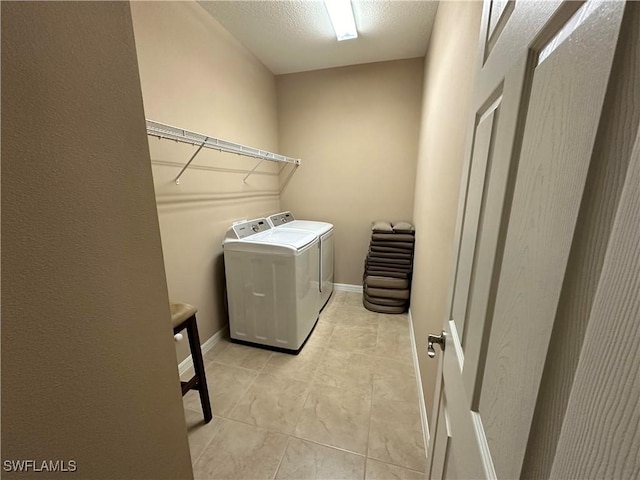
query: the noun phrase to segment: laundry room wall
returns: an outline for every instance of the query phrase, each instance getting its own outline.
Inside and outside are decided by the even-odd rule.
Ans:
[[[278,153],[275,77],[196,2],[131,2],[134,28],[146,118],[250,146]],[[179,171],[195,151],[195,147],[149,137],[153,174],[169,293],[171,300],[191,303],[199,308],[198,319],[201,343],[227,325],[224,296],[224,265],[221,245],[227,229],[234,220],[255,218],[279,211],[278,165],[265,161],[244,184],[243,178],[257,163],[255,159],[203,149],[177,185],[174,180]],[[186,358],[189,349],[184,339],[178,347],[178,360]]]
[[[301,158],[302,165],[284,188],[281,198],[282,209],[292,211],[297,218],[331,222],[335,227],[335,282],[361,286],[364,260],[368,249],[371,222],[378,219],[395,220],[411,220],[412,216],[422,90],[423,58],[417,58],[336,68],[277,76],[279,139],[280,148],[288,155]]]
[[[452,270],[452,260],[459,194],[473,84],[475,73],[482,2],[440,2],[425,60],[423,108],[417,169],[415,179],[414,219],[416,227],[416,245],[411,303],[411,311],[427,412],[430,419],[436,379],[438,361],[428,359],[426,355],[426,338],[429,333],[440,334],[446,313],[448,292]]]
[[[129,2],[1,2],[2,63],[2,431],[2,478],[146,478],[161,479],[192,478],[192,470],[171,329],[166,285],[148,149],[143,123],[143,112]],[[58,468],[58,473],[46,472],[46,466]]]

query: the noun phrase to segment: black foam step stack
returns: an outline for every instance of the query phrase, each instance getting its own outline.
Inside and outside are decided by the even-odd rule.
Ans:
[[[415,228],[408,222],[394,222],[378,221],[373,223],[371,239],[368,253],[365,262],[363,280],[363,305],[369,310],[376,312],[397,314],[406,312],[409,305],[413,264],[413,258],[415,239]]]

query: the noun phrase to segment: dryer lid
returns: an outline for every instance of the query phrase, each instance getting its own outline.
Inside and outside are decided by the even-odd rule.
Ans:
[[[301,249],[312,243],[317,242],[317,237],[314,233],[302,230],[284,229],[270,229],[270,230],[247,237],[244,241],[249,242],[260,243],[274,245],[286,245],[296,249]]]
[[[257,219],[251,221],[238,223],[232,226],[228,231],[223,246],[227,250],[261,252],[268,252],[280,254],[296,254],[312,244],[317,244],[318,240],[317,235],[312,232],[302,230],[280,229],[275,229],[268,226],[264,226],[265,219]]]
[[[285,211],[268,217],[269,223],[275,227],[298,229],[310,231],[315,233],[318,235],[322,235],[332,230],[333,228],[333,224],[319,221],[301,220],[296,220],[292,213],[289,211]]]
[[[283,225],[278,228],[283,229],[296,229],[310,231],[316,233],[317,235],[321,235],[332,230],[333,228],[333,224],[325,222],[304,220],[295,220],[291,222]]]

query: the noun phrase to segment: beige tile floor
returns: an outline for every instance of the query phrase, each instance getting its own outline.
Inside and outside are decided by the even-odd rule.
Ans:
[[[416,479],[425,477],[426,460],[407,315],[383,315],[367,311],[361,304],[361,293],[334,292],[307,344],[297,356],[232,343],[224,338],[204,356],[214,418],[209,424],[204,424],[197,392],[190,392],[183,398],[195,479],[350,479]]]

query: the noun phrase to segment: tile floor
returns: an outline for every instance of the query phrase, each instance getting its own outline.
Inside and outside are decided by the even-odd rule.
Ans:
[[[379,315],[363,308],[360,293],[334,292],[307,344],[298,356],[239,345],[223,339],[204,356],[214,418],[209,424],[204,424],[197,392],[193,391],[183,397],[195,479],[417,479],[425,477],[426,460],[407,315]]]

